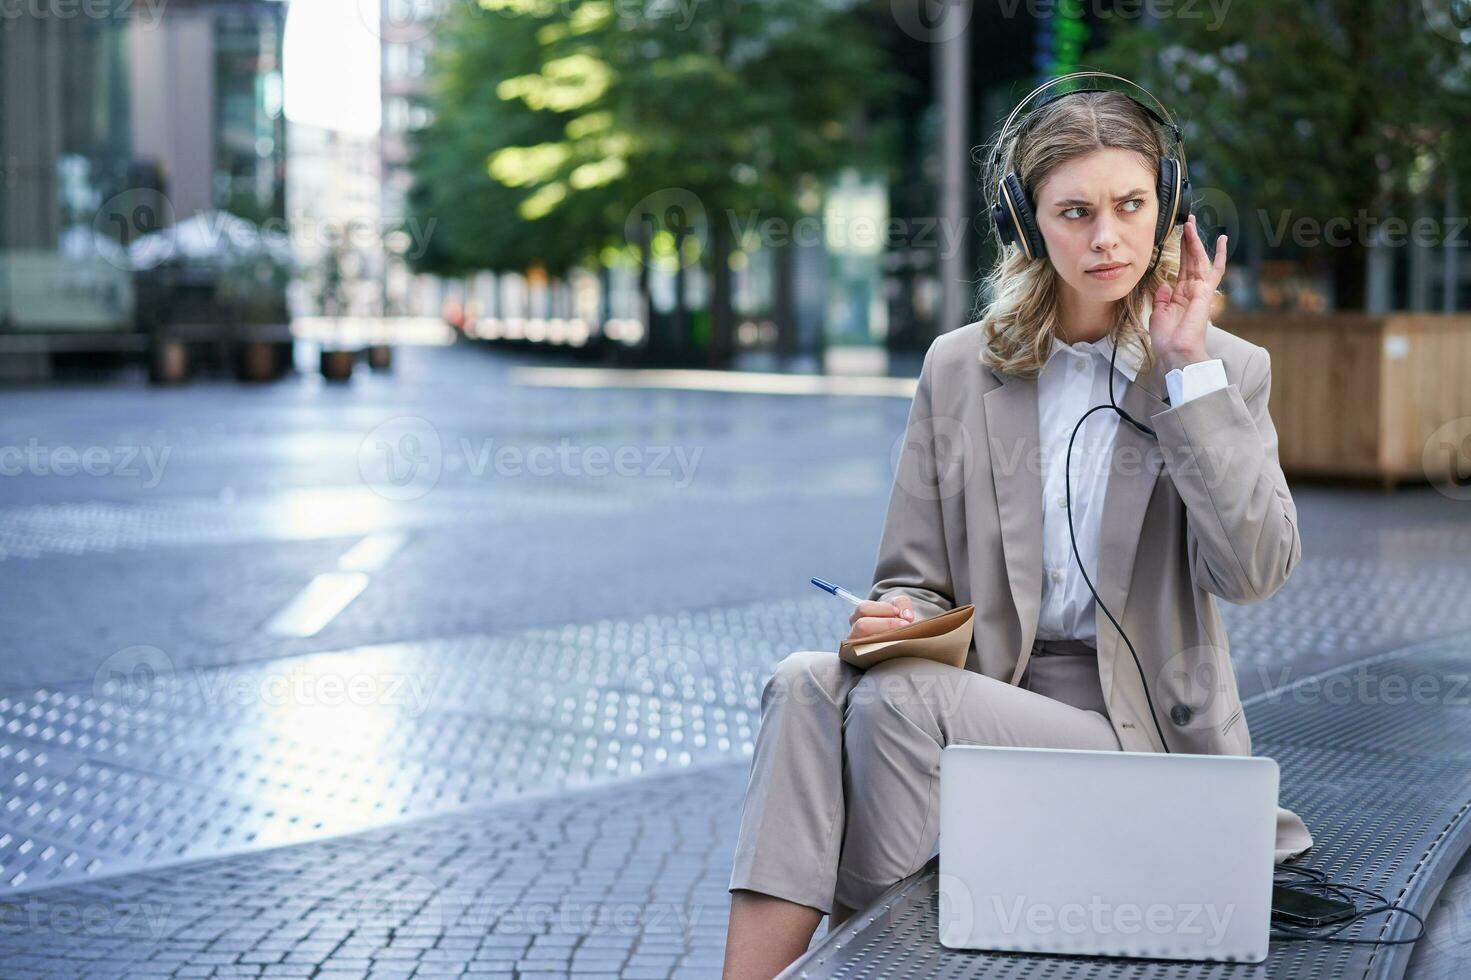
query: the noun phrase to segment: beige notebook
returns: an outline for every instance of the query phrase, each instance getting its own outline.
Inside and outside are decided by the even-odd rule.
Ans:
[[[865,668],[895,657],[914,656],[964,668],[972,641],[974,604],[966,604],[943,613],[905,626],[859,639],[844,639],[839,648],[840,659],[859,668]]]

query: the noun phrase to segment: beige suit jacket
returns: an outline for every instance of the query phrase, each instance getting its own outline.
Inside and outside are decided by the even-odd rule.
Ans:
[[[1279,590],[1301,558],[1296,509],[1278,460],[1277,435],[1268,411],[1271,367],[1268,351],[1211,324],[1206,333],[1206,355],[1223,360],[1228,386],[1170,407],[1162,363],[1128,383],[1116,374],[1115,399],[1132,417],[1157,431],[1158,441],[1119,419],[1111,461],[1093,461],[1108,468],[1094,589],[1132,641],[1147,680],[1158,722],[1172,752],[1251,755],[1251,743],[1216,598],[1240,604],[1263,601]],[[965,668],[1016,684],[1027,664],[1037,630],[1042,588],[1042,469],[1036,380],[1001,374],[980,363],[983,335],[978,321],[937,337],[925,357],[899,454],[869,598],[886,600],[907,593],[921,619],[970,602],[976,606],[973,640]],[[1133,656],[1101,606],[1095,615],[1100,682],[1115,732],[1126,751],[1163,751]],[[1289,809],[1278,807],[1275,861],[1298,856],[1314,843],[1303,821]]]

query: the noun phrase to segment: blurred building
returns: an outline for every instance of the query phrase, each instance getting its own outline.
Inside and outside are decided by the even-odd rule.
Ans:
[[[380,156],[377,136],[294,122],[289,125],[290,153],[287,184],[287,205],[294,254],[303,275],[295,284],[301,293],[293,298],[293,312],[298,314],[341,313],[355,315],[375,315],[381,307],[383,281],[380,212]]]
[[[405,199],[411,185],[409,132],[428,123],[428,110],[417,100],[424,90],[428,57],[446,0],[380,0],[381,78],[381,124],[379,142],[382,181],[381,198],[381,218],[384,229],[394,229],[405,217]],[[384,250],[383,306],[385,315],[441,315],[450,293],[446,285],[433,276],[411,273],[403,257],[404,248],[395,248],[402,236],[389,235]]]
[[[138,238],[198,213],[223,209],[255,222],[284,219],[285,140],[281,55],[286,6],[274,0],[175,0],[158,6],[101,0],[67,16],[30,12],[5,19],[0,35],[0,156],[5,168],[0,187],[0,216],[6,273],[0,280],[0,317],[7,331],[131,330],[136,311],[126,247]]]
[[[209,209],[225,210],[258,223],[270,218],[284,219],[286,144],[282,58],[286,5],[275,0],[170,0],[156,28],[133,18],[128,31],[134,153],[159,160],[169,183],[169,198],[180,218]]]

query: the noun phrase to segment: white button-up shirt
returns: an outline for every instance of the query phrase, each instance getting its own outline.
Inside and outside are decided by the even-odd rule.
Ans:
[[[1093,406],[1109,404],[1109,361],[1114,349],[1110,336],[1097,341],[1068,344],[1056,341],[1038,380],[1039,429],[1043,471],[1043,577],[1037,639],[1080,639],[1096,646],[1096,603],[1072,555],[1064,471],[1069,438],[1079,419]],[[1074,441],[1071,462],[1072,525],[1081,561],[1089,578],[1097,588],[1097,550],[1100,525],[1115,433],[1123,421],[1115,411],[1107,410],[1090,414]],[[1221,359],[1210,359],[1167,372],[1166,385],[1172,407],[1228,385]],[[1143,356],[1132,346],[1119,349],[1115,366],[1114,400],[1121,405],[1128,382],[1134,379]],[[1148,418],[1136,420],[1148,426]]]

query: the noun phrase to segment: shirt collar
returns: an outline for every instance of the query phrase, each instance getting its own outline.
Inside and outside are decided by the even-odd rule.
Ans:
[[[1128,345],[1119,349],[1114,366],[1132,382],[1136,380],[1139,367],[1142,363],[1142,356],[1135,345]],[[1100,340],[1090,344],[1093,354],[1100,355],[1106,361],[1113,357],[1114,345],[1112,336],[1106,336]],[[1061,340],[1054,345],[1052,352],[1049,356],[1049,361],[1061,351]]]

